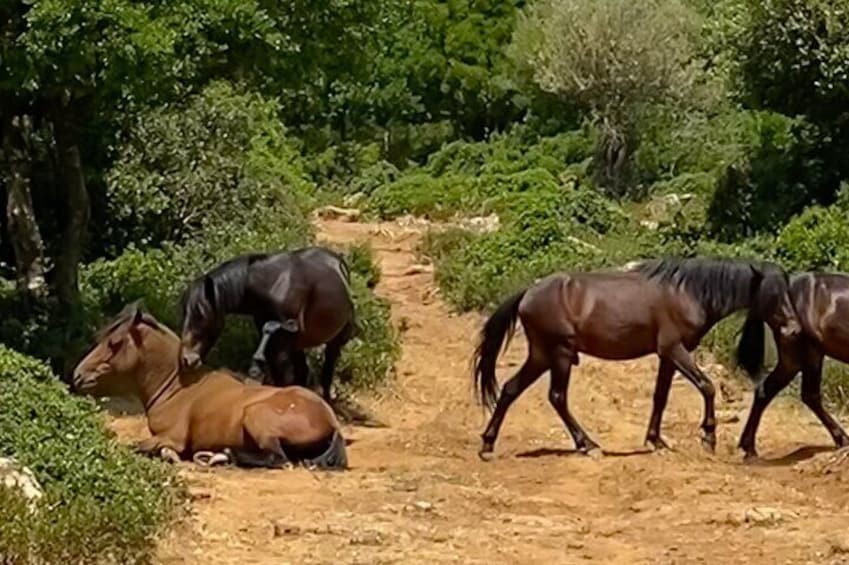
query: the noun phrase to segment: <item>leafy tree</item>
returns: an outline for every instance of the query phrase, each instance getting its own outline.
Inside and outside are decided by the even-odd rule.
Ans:
[[[748,107],[778,111],[789,116],[803,116],[820,130],[816,151],[817,158],[825,163],[824,174],[803,179],[803,183],[823,201],[834,197],[841,179],[849,175],[849,162],[845,157],[845,149],[849,143],[849,3],[828,0],[726,0],[718,5],[709,26],[714,63],[728,69],[733,87],[738,99]]]
[[[7,171],[6,190],[9,200],[7,226],[11,231],[21,285],[31,286],[49,273],[54,294],[67,309],[78,303],[78,266],[84,255],[91,216],[101,219],[105,209],[102,173],[108,166],[115,141],[143,108],[176,100],[217,78],[236,78],[255,88],[280,96],[284,115],[295,121],[331,119],[332,85],[353,79],[361,72],[366,44],[383,4],[365,0],[336,0],[317,6],[307,2],[272,3],[257,1],[212,0],[172,2],[116,0],[81,0],[33,1],[15,0],[0,6],[0,91],[3,155]],[[50,170],[50,181],[33,185],[35,169]],[[46,160],[33,167],[39,149]],[[43,147],[33,146],[41,133]]]
[[[574,100],[590,111],[601,130],[595,164],[597,179],[602,186],[621,194],[626,186],[631,159],[639,141],[638,125],[641,113],[651,105],[680,101],[690,93],[695,78],[691,63],[694,58],[694,33],[697,29],[695,13],[680,0],[654,0],[646,2],[634,2],[627,0],[541,0],[526,8],[518,22],[511,53],[519,65],[525,69],[540,88],[568,100]]]

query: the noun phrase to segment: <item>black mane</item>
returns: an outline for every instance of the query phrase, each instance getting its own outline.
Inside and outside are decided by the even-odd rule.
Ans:
[[[723,316],[737,310],[750,306],[764,269],[773,266],[766,263],[740,259],[716,258],[664,258],[641,263],[633,269],[649,279],[655,280],[666,285],[683,288],[713,316]]]
[[[244,290],[249,267],[254,263],[268,258],[268,254],[247,254],[232,259],[222,263],[194,280],[181,296],[180,305],[181,325],[188,319],[199,318],[204,319],[210,316],[217,316],[238,306],[244,297]],[[207,287],[211,287],[213,299],[211,303],[208,298]],[[191,316],[194,312],[198,316]]]

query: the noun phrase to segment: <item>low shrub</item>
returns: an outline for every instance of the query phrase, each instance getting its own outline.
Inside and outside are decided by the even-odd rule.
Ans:
[[[845,242],[849,241],[849,223],[846,219],[846,211],[837,206],[828,207],[812,206],[791,220],[780,233],[777,239],[778,254],[785,267],[792,271],[827,270],[849,271],[849,251]]]
[[[476,179],[470,176],[453,174],[437,178],[425,173],[412,173],[401,177],[396,181],[376,189],[368,203],[369,210],[383,218],[392,218],[406,214],[410,214],[437,219],[445,219],[461,211],[475,214],[480,204]]]
[[[431,156],[426,166],[410,170],[396,179],[374,190],[368,202],[369,210],[382,218],[390,218],[405,214],[412,214],[437,219],[444,219],[456,215],[476,215],[499,211],[506,194],[534,191],[556,190],[564,178],[585,184],[593,143],[590,130],[578,130],[547,137],[531,136],[520,127],[514,133],[495,135],[487,142],[456,141],[448,144]]]
[[[154,547],[155,538],[173,517],[185,492],[173,469],[159,462],[137,456],[121,445],[104,429],[100,412],[91,400],[70,396],[45,364],[0,345],[0,456],[12,457],[33,471],[45,492],[34,513],[30,513],[20,494],[0,488],[0,555],[4,563],[50,563],[149,562]]]

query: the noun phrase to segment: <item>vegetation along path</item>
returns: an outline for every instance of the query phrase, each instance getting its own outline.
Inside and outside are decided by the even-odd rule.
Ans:
[[[322,239],[336,244],[370,239],[382,264],[383,277],[377,291],[391,300],[395,321],[406,330],[396,384],[381,395],[362,400],[388,428],[349,428],[351,471],[342,474],[228,469],[202,470],[186,464],[184,472],[192,487],[192,512],[186,522],[161,541],[158,558],[164,563],[553,563],[841,563],[849,561],[849,473],[824,430],[795,398],[780,398],[766,414],[759,444],[765,463],[745,466],[734,448],[752,393],[714,367],[707,369],[717,385],[720,422],[717,455],[705,454],[698,439],[701,400],[692,386],[677,376],[663,427],[676,452],[649,453],[641,446],[650,411],[656,360],[615,363],[585,359],[575,373],[570,399],[574,411],[607,453],[600,460],[572,453],[571,442],[547,400],[547,376],[529,390],[509,412],[494,462],[484,463],[476,456],[485,415],[473,398],[468,360],[482,319],[475,315],[454,316],[435,294],[432,274],[416,267],[415,247],[422,233],[398,224],[362,224],[327,221],[319,226]],[[501,380],[523,359],[523,341],[520,336],[498,366]],[[113,422],[123,437],[140,435],[142,420],[129,416]]]

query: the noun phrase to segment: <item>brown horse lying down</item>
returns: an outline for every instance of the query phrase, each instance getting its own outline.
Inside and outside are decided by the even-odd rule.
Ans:
[[[280,467],[294,462],[324,468],[347,468],[345,443],[332,409],[316,393],[297,386],[281,388],[244,384],[227,371],[202,368],[183,370],[180,363],[181,345],[179,337],[135,305],[130,305],[98,335],[96,344],[74,370],[73,383],[76,391],[99,396],[137,395],[143,401],[152,437],[138,444],[139,451],[173,461],[195,457],[196,462],[216,463],[223,460],[250,466]]]

